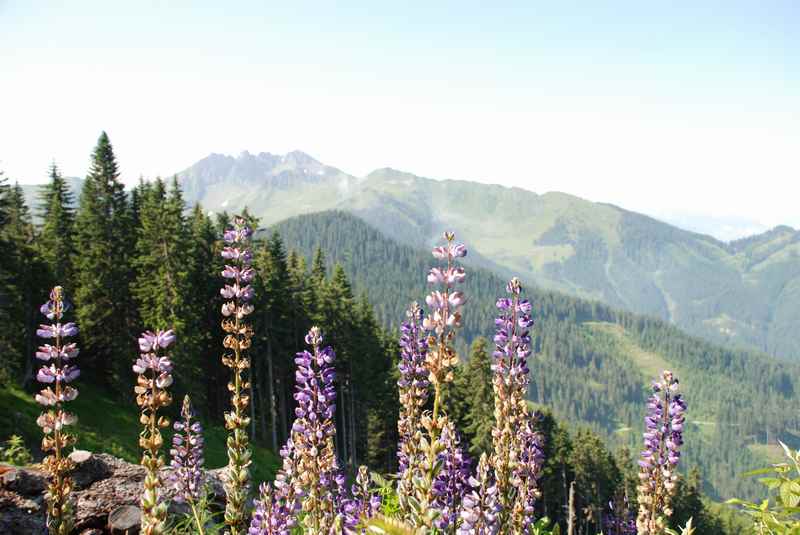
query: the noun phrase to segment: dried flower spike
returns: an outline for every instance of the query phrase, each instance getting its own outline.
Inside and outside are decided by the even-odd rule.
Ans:
[[[51,535],[66,535],[72,531],[74,521],[72,505],[68,499],[74,485],[69,475],[75,464],[65,454],[66,448],[75,443],[75,436],[66,432],[64,428],[75,423],[78,418],[63,409],[63,404],[76,398],[79,391],[68,384],[79,376],[79,368],[70,362],[79,354],[76,343],[64,343],[63,339],[77,334],[78,330],[74,323],[60,323],[70,305],[64,298],[61,286],[56,286],[50,293],[50,300],[40,307],[40,311],[53,323],[40,325],[36,332],[38,336],[53,342],[39,347],[35,357],[45,362],[37,375],[37,381],[48,385],[35,396],[36,401],[46,408],[36,421],[43,431],[42,451],[52,453],[43,460],[43,465],[50,477],[46,493],[47,509],[47,527]]]
[[[677,475],[676,469],[680,456],[680,448],[683,443],[683,427],[685,419],[686,403],[678,391],[679,383],[671,371],[664,371],[659,381],[652,382],[653,393],[648,402],[648,413],[645,419],[644,448],[641,454],[638,493],[639,513],[637,519],[637,527],[639,535],[663,535],[667,527],[667,520],[672,514],[670,503],[675,490]]]
[[[246,352],[250,347],[253,334],[252,328],[244,319],[253,312],[253,306],[250,302],[255,294],[250,283],[255,275],[255,270],[251,267],[252,253],[248,246],[252,231],[243,217],[235,217],[233,227],[225,231],[223,237],[225,244],[221,254],[228,263],[220,275],[227,280],[220,293],[225,300],[221,310],[223,316],[222,327],[226,334],[223,343],[226,351],[222,359],[223,364],[232,370],[233,380],[227,385],[231,395],[232,410],[225,414],[225,425],[230,433],[227,440],[228,470],[225,485],[226,499],[225,522],[230,535],[241,535],[247,527],[246,510],[250,476],[251,453],[247,431],[250,419],[247,415],[250,385],[243,374],[251,366]]]
[[[141,532],[145,535],[158,535],[164,532],[164,525],[167,513],[167,504],[160,499],[160,491],[163,485],[159,475],[159,470],[164,464],[160,451],[163,444],[161,429],[169,426],[169,420],[163,416],[158,416],[158,410],[171,404],[172,399],[167,389],[173,382],[171,373],[173,367],[169,357],[162,352],[176,340],[172,330],[154,332],[146,331],[139,337],[140,356],[131,369],[138,375],[135,390],[136,400],[141,410],[140,422],[144,425],[138,442],[143,451],[141,463],[146,471],[143,494],[140,502],[142,510]]]

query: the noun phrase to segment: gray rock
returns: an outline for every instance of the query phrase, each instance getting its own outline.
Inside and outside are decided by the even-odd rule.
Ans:
[[[137,506],[126,505],[114,509],[108,516],[108,529],[112,534],[131,535],[138,534],[141,521],[141,510]]]

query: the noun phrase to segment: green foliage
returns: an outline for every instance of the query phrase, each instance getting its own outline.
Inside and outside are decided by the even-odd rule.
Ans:
[[[73,239],[75,216],[74,197],[67,183],[54,163],[50,169],[50,182],[46,185],[41,187],[39,194],[39,215],[41,222],[39,234],[36,245],[48,272],[47,286],[61,285],[71,295],[73,291],[74,263],[75,249]]]
[[[81,368],[106,381],[120,392],[129,392],[132,379],[130,363],[135,355],[134,326],[140,326],[128,287],[133,275],[130,262],[134,241],[132,237],[132,215],[124,185],[120,181],[116,159],[109,138],[103,132],[93,153],[90,171],[84,183],[76,219],[75,245],[76,249],[75,265],[76,273],[74,297],[78,323],[81,329]]]
[[[759,476],[758,481],[770,491],[771,496],[758,503],[737,499],[728,500],[728,504],[739,506],[741,510],[752,518],[754,530],[759,534],[782,535],[795,535],[800,533],[800,450],[792,450],[781,442],[787,462],[775,464],[771,467],[752,471],[746,475]]]
[[[33,457],[31,453],[25,445],[23,439],[18,435],[13,435],[6,441],[4,446],[0,446],[0,462],[18,466],[27,466],[33,461]]]
[[[529,399],[541,407],[550,407],[555,417],[574,426],[586,425],[611,444],[638,449],[646,399],[646,388],[654,366],[664,365],[681,373],[692,416],[687,424],[684,466],[698,466],[705,478],[702,489],[714,498],[735,495],[754,496],[758,486],[737,476],[765,461],[749,445],[772,443],[777,438],[793,441],[800,437],[793,414],[800,409],[800,366],[745,351],[726,349],[691,337],[664,321],[614,310],[601,304],[578,299],[528,286],[535,322]],[[295,263],[310,262],[317,250],[323,251],[329,262],[341,264],[356,292],[365,292],[382,324],[389,329],[396,325],[406,306],[426,293],[425,274],[434,262],[429,253],[392,241],[354,216],[340,212],[328,212],[289,219],[275,226],[287,246],[301,252]],[[464,292],[471,298],[464,315],[464,338],[468,341],[493,335],[496,296],[501,295],[506,282],[491,272],[472,265]],[[455,420],[463,418],[460,407],[449,407]],[[463,357],[468,353],[466,344],[458,348]]]

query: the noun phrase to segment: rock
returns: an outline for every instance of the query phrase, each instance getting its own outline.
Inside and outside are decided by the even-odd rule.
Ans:
[[[141,510],[135,506],[127,505],[115,509],[108,515],[108,529],[112,534],[131,535],[139,533],[139,528],[141,520]]]
[[[85,450],[75,450],[68,456],[75,464],[75,468],[71,475],[75,484],[76,488],[81,489],[89,487],[92,483],[111,476],[111,468],[109,467],[108,460],[105,461],[99,456],[94,455],[90,452]]]
[[[42,493],[46,487],[47,481],[45,473],[39,469],[14,467],[0,475],[0,486],[15,493],[25,496],[29,496]]]
[[[76,487],[71,496],[75,510],[75,534],[86,535],[97,535],[111,533],[138,533],[140,513],[138,506],[143,491],[144,469],[136,464],[131,464],[108,454],[95,454],[83,451],[75,451],[70,456],[77,465],[72,475]],[[46,506],[43,495],[47,482],[46,474],[38,469],[12,467],[0,474],[0,534],[46,535],[45,522]],[[207,470],[208,485],[212,496],[210,501],[218,507],[224,504],[224,492],[221,479],[225,469]],[[185,511],[172,502],[171,513],[179,513]],[[133,518],[137,519],[134,527],[120,528]],[[165,468],[160,475],[166,482],[169,469]],[[171,498],[169,489],[164,489],[165,500]]]

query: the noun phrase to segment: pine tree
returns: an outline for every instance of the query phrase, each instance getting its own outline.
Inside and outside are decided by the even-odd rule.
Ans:
[[[129,288],[132,271],[130,261],[134,243],[130,209],[124,187],[119,178],[119,172],[112,146],[107,135],[103,132],[93,153],[91,167],[83,187],[76,217],[75,296],[77,320],[81,328],[84,369],[91,370],[120,391],[127,391],[131,374],[130,363],[136,351],[133,327],[137,323]]]
[[[202,310],[193,307],[192,296],[194,289],[191,285],[192,265],[189,230],[183,214],[184,204],[181,189],[174,178],[168,194],[164,181],[158,178],[151,187],[144,189],[139,200],[139,227],[137,231],[136,254],[132,261],[136,274],[131,289],[139,310],[143,325],[151,329],[174,329],[179,341],[172,355],[175,365],[181,369],[179,389],[194,392],[198,404],[204,401],[201,391],[201,372],[198,354],[200,346],[200,336],[198,332]]]
[[[212,220],[203,211],[200,205],[196,204],[191,213],[188,224],[191,244],[189,254],[191,258],[188,282],[192,291],[190,295],[191,303],[188,307],[198,312],[196,332],[198,347],[197,356],[199,360],[202,374],[206,378],[224,376],[226,369],[221,362],[217,348],[222,346],[222,332],[219,321],[219,312],[222,301],[219,292],[219,274],[222,270],[222,259],[219,254],[220,244],[217,238],[219,235]],[[208,414],[220,417],[227,407],[228,395],[224,382],[207,380],[205,390],[197,390],[197,395],[206,398],[206,409]]]
[[[462,383],[460,390],[463,390],[468,404],[464,432],[469,441],[469,451],[474,457],[479,457],[480,453],[489,452],[492,446],[492,439],[491,432],[494,422],[494,411],[491,362],[487,352],[488,342],[485,337],[477,337],[470,348],[470,356],[464,372],[459,378]]]
[[[290,318],[292,314],[292,298],[290,290],[291,282],[285,249],[279,234],[273,233],[269,239],[257,252],[255,264],[259,274],[257,293],[261,298],[262,304],[256,317],[256,343],[264,356],[256,362],[262,366],[254,367],[254,374],[258,377],[260,409],[263,414],[269,414],[269,418],[261,418],[263,436],[269,435],[273,450],[276,451],[283,436],[278,416],[278,393],[275,386],[287,376],[292,368],[291,356],[294,344]]]
[[[61,175],[57,166],[53,163],[50,169],[50,183],[42,187],[39,195],[40,203],[39,212],[42,223],[37,245],[48,272],[49,278],[48,286],[54,286],[59,285],[65,288],[70,295],[73,290],[73,278],[74,272],[73,263],[75,252],[73,240],[73,235],[75,216],[74,197],[66,181]]]
[[[35,247],[35,231],[30,212],[25,202],[24,192],[20,184],[15,184],[8,193],[8,200],[5,224],[3,228],[4,239],[10,246],[8,262],[11,269],[8,293],[10,312],[9,322],[11,341],[11,353],[3,357],[8,363],[8,371],[26,383],[33,377],[33,363],[32,359],[37,321],[36,304],[44,292],[43,288],[47,282],[44,277],[45,269]]]

